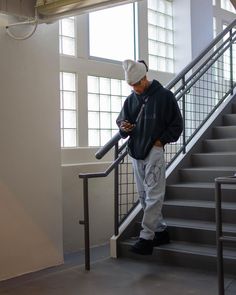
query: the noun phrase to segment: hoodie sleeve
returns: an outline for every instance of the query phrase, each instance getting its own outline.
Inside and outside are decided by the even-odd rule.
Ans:
[[[130,133],[123,131],[120,127],[121,123],[125,120],[131,121],[129,120],[128,103],[128,99],[126,99],[122,108],[120,112],[120,113],[117,118],[116,123],[118,125],[120,134],[122,138],[125,138],[130,135]]]
[[[168,102],[166,106],[165,119],[165,130],[160,137],[160,142],[164,145],[171,142],[176,142],[180,136],[183,130],[183,121],[181,113],[177,102],[172,92],[169,92],[169,95],[167,96]]]

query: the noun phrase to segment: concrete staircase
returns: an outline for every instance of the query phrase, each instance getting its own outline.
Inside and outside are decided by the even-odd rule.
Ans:
[[[221,176],[232,176],[236,171],[236,105],[232,104],[232,113],[224,114],[221,120],[221,125],[213,127],[210,133],[212,136],[203,140],[199,151],[190,155],[189,165],[178,170],[178,181],[167,185],[165,201],[163,211],[165,219],[167,223],[171,239],[171,244],[155,248],[152,256],[139,256],[129,252],[129,247],[134,241],[134,236],[138,236],[140,228],[140,216],[133,228],[132,234],[124,239],[119,245],[119,254],[142,259],[168,263],[177,265],[201,268],[212,270],[216,269],[215,223],[215,204],[214,199],[215,189],[214,178]],[[224,232],[230,235],[236,236],[236,186],[231,186],[223,185],[223,202],[222,207]],[[224,245],[224,252],[225,268],[226,272],[236,274],[236,244],[230,243]]]

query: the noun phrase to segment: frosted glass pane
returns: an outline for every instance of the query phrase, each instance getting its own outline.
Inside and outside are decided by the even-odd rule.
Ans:
[[[153,10],[157,10],[157,0],[148,0],[148,8],[149,8]]]
[[[166,56],[166,48],[165,44],[161,43],[159,43],[158,46],[158,52],[156,52],[156,56],[157,55],[164,57]]]
[[[121,93],[121,81],[115,79],[111,79],[111,94],[114,95],[120,95]]]
[[[112,120],[111,118],[112,125],[112,129],[116,129],[118,132],[118,127],[116,123],[116,120],[119,114],[120,113],[112,113]]]
[[[75,74],[73,73],[68,73],[64,72],[62,73],[63,75],[63,82],[61,86],[62,90],[76,91],[75,90]]]
[[[158,57],[157,60],[157,67],[158,71],[166,71],[166,62],[164,58]]]
[[[93,93],[99,93],[99,79],[98,77],[88,76],[88,92]]]
[[[165,13],[165,0],[158,0],[158,11],[163,12],[161,13]]]
[[[75,111],[76,107],[76,97],[75,92],[68,92],[64,91],[63,94],[63,107],[61,108],[66,109],[74,109]]]
[[[100,93],[106,94],[110,94],[110,79],[104,78],[100,78]]]
[[[75,147],[76,145],[76,130],[72,129],[63,130],[64,134],[64,147]]]
[[[95,94],[90,94],[89,92],[88,97],[88,110],[99,111],[99,95]]]
[[[116,96],[112,96],[111,99],[111,111],[114,112],[120,112],[122,106],[121,103],[121,97]]]
[[[167,50],[167,57],[173,59],[174,55],[173,57],[173,46],[168,45],[166,46]]]
[[[157,42],[151,40],[150,39],[148,43],[149,45],[149,54],[157,55],[156,54],[158,53],[158,49]]]
[[[158,23],[157,13],[153,11],[149,10],[148,13],[148,23],[156,26]]]
[[[98,128],[99,130],[99,113],[97,112],[89,112],[88,115],[88,128]]]
[[[171,17],[173,13],[172,12],[172,3],[168,1],[167,0],[165,6],[166,4],[166,14],[170,15]]]
[[[134,59],[134,19],[133,4],[127,4],[115,7],[102,10],[94,12],[89,14],[89,31],[90,51],[90,55],[108,59],[121,61],[128,58]]]
[[[61,20],[61,35],[72,37],[75,37],[75,23],[73,19],[67,19],[69,18]]]
[[[149,25],[148,30],[148,38],[153,40],[157,40],[157,28],[151,25]]]
[[[165,30],[161,28],[157,28],[157,39],[158,41],[165,42],[166,40],[166,36],[165,38],[166,33],[165,35]]]
[[[174,68],[173,61],[171,60],[167,60],[166,62],[167,70],[166,68],[167,72],[172,73],[174,72]]]
[[[173,33],[170,31],[166,31],[166,42],[172,44],[173,44]]]
[[[111,128],[111,114],[109,113],[100,113],[100,128],[109,128],[107,129]]]
[[[166,28],[170,30],[174,29],[173,28],[172,17],[168,16],[166,16]]]
[[[62,91],[60,91],[60,107],[62,110],[63,106],[63,102],[62,95]]]
[[[101,146],[105,145],[111,138],[111,130],[101,130]]]
[[[122,96],[127,96],[131,93],[131,89],[129,85],[128,85],[126,81],[122,81]]]
[[[149,55],[149,65],[150,69],[157,70],[157,58],[158,57],[154,56]]]
[[[63,113],[63,116],[64,128],[76,128],[76,112],[74,111],[69,111],[65,110]]]
[[[100,98],[100,111],[110,111],[110,96],[106,95],[101,95]]]
[[[97,130],[89,130],[88,134],[89,140],[89,146],[100,146],[99,139],[99,131]]]
[[[61,53],[63,54],[75,56],[75,39],[68,37],[61,37],[62,47]]]
[[[162,14],[158,13],[157,20],[158,18],[158,25],[161,27],[165,28],[165,16]]]

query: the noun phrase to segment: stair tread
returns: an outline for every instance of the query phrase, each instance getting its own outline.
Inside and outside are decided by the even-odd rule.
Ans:
[[[167,187],[177,187],[198,188],[206,188],[215,189],[215,182],[179,182],[181,183],[168,184]],[[232,185],[224,184],[223,186],[222,184],[222,189],[230,189],[234,190],[236,189],[236,185]]]
[[[199,220],[194,220],[175,218],[165,218],[165,220],[168,226],[175,226],[187,228],[198,229],[213,230],[215,231],[216,230],[216,226],[215,222]],[[236,234],[236,224],[223,223],[223,231],[227,232],[234,233]]]
[[[209,142],[207,141],[219,142],[232,141],[236,141],[236,138],[208,138],[210,139],[206,139],[203,141]]]
[[[224,171],[231,171],[236,172],[236,165],[235,167],[233,166],[205,166],[201,167],[201,166],[199,167],[188,167],[180,169],[181,170],[198,171],[213,171],[217,170]]]
[[[183,200],[175,199],[173,200],[169,199],[164,202],[164,205],[179,206],[193,207],[210,208],[215,208],[215,201],[196,200]],[[222,202],[222,209],[235,210],[236,210],[236,202]]]
[[[216,230],[216,226],[215,222],[202,220],[198,220],[175,218],[165,218],[165,222],[167,223],[168,227],[177,227],[193,229],[211,230],[215,231]],[[224,223],[222,224],[223,228],[223,231],[226,232],[236,234],[236,224]],[[141,221],[137,223],[141,224]]]
[[[154,248],[154,254],[156,250],[157,252],[161,250],[168,251],[176,251],[184,253],[199,254],[205,256],[209,256],[216,257],[216,248],[214,245],[202,244],[193,243],[189,242],[177,241],[171,241],[171,243],[166,245],[161,246]],[[236,259],[236,249],[228,248],[224,247],[224,258]],[[122,244],[130,246],[134,244],[135,240],[133,239],[128,239],[124,241],[123,240]]]
[[[224,151],[226,152],[207,152],[195,153],[191,155],[202,155],[206,156],[213,155],[230,155],[235,156],[236,154],[236,152],[228,151]]]

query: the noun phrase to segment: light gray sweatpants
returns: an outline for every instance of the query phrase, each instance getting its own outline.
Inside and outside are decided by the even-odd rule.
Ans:
[[[151,240],[155,237],[155,232],[159,232],[164,230],[166,228],[166,224],[163,219],[162,214],[162,208],[164,199],[165,191],[165,169],[164,150],[160,147],[154,146],[151,150],[147,157],[143,160],[137,160],[131,157],[133,166],[134,174],[138,192],[139,198],[144,212],[142,222],[142,229],[140,232],[140,237],[147,240]]]

